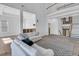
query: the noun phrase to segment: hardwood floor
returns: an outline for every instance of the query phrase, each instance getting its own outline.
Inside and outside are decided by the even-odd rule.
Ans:
[[[11,56],[11,46],[10,48],[11,43],[14,39],[16,36],[12,35],[14,36],[1,37],[0,38],[0,56]]]

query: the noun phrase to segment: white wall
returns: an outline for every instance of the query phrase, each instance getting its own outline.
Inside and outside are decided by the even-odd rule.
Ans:
[[[71,37],[79,38],[79,15],[77,16],[73,16],[72,22],[73,22],[72,28],[72,32]]]
[[[37,13],[36,13],[38,21],[37,27],[37,31],[39,31],[40,35],[44,36],[42,35],[48,35],[48,24],[47,15],[46,11],[47,13],[46,8],[45,10],[43,5],[40,5],[42,6],[38,6],[40,7],[39,10],[37,8]]]
[[[37,28],[37,32],[39,32],[41,36],[48,35],[48,25],[47,18],[46,14],[42,11],[42,13],[40,13],[40,10],[38,14],[36,14],[38,21]],[[44,14],[43,15],[43,13],[44,13]]]
[[[20,23],[19,10],[12,8],[6,7],[8,6],[0,5],[1,6],[0,9],[2,7],[2,13],[0,16],[0,22],[2,20],[6,20],[8,23],[8,31],[6,32],[2,32],[1,30],[1,26],[0,29],[0,37],[8,36],[12,35],[16,35],[20,33]],[[4,7],[4,8],[3,9],[3,7]],[[0,10],[0,11],[1,11],[1,10]]]

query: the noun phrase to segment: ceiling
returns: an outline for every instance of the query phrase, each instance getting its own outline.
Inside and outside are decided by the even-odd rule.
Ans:
[[[39,5],[42,5],[46,8],[52,5],[53,4],[55,3],[2,3],[2,4],[10,6],[17,8],[20,8],[22,4],[23,5],[26,7],[29,6],[34,6],[32,7],[36,6],[35,7]]]
[[[32,13],[32,10],[37,9],[39,7],[43,7],[43,9],[46,9],[48,14],[53,12],[66,8],[64,7],[68,8],[73,6],[78,5],[78,3],[74,4],[76,3],[2,3],[2,4],[16,8],[20,9],[22,4],[23,6],[24,4],[24,10],[29,11],[30,9]],[[40,8],[40,10],[41,10],[41,9]]]

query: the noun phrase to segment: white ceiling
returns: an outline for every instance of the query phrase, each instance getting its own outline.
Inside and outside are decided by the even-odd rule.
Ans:
[[[21,5],[24,5],[24,10],[29,11],[29,12],[32,12],[32,10],[37,9],[38,7],[43,7],[43,9],[46,9],[48,14],[59,10],[57,10],[58,8],[64,7],[65,5],[71,4],[71,3],[1,3],[5,5],[7,5],[12,7],[20,9],[21,8]],[[31,10],[31,11],[28,10]],[[54,4],[55,4],[55,5]],[[68,8],[68,7],[67,8]],[[41,10],[41,9],[40,9]],[[34,12],[33,12],[34,13]]]
[[[49,7],[51,5],[55,3],[1,3],[9,6],[11,6],[16,8],[20,8],[22,4],[23,5],[27,7],[28,6],[34,6],[32,7],[36,6],[35,7],[39,5],[41,5],[45,6],[45,8]]]
[[[23,6],[24,4],[24,10],[29,11],[29,9],[33,10],[39,7],[43,6],[43,9],[45,9],[49,7],[50,7],[48,10],[49,12],[51,8],[50,6],[56,3],[2,3],[2,4],[10,6],[16,8],[20,9],[22,4]],[[62,5],[64,4],[60,3],[62,4],[57,3],[56,5],[52,6],[52,8],[53,10],[51,11],[56,10],[56,8],[61,6]],[[32,7],[33,7],[33,8],[32,9]]]
[[[40,11],[42,6],[44,10],[45,9],[47,9],[45,8],[51,4],[49,4],[37,3],[2,3],[5,5],[16,8],[20,9],[22,4],[23,6],[24,4],[23,10],[35,13],[34,10],[38,10],[36,9],[40,8]]]

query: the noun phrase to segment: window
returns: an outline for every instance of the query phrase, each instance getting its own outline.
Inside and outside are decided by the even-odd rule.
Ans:
[[[1,31],[2,32],[7,32],[8,30],[8,24],[7,20],[1,20],[0,23],[1,27],[0,25]]]

